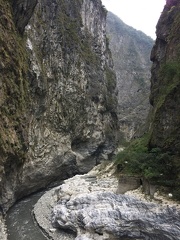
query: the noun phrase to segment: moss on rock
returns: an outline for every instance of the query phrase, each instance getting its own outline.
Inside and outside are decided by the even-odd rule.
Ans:
[[[1,0],[0,3],[1,14],[0,29],[0,41],[1,45],[0,50],[0,94],[0,114],[1,118],[0,125],[0,165],[9,157],[9,155],[13,156],[14,155],[18,157],[20,161],[23,161],[27,146],[26,131],[26,121],[27,113],[26,111],[28,102],[28,84],[26,76],[28,66],[25,47],[25,42],[23,38],[19,35],[17,31],[13,21],[12,10],[11,6],[10,1],[5,1]]]

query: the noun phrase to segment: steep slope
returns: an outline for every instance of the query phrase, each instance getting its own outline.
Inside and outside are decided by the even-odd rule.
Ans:
[[[59,177],[66,178],[78,172],[87,172],[102,159],[108,158],[108,154],[111,154],[114,148],[115,138],[116,113],[115,80],[111,67],[111,60],[109,56],[109,51],[106,46],[105,22],[106,16],[106,11],[102,8],[101,1],[82,1],[78,0],[73,2],[58,0],[49,2],[50,1],[39,1],[36,8],[33,16],[26,30],[30,64],[29,75],[31,90],[31,96],[34,101],[32,105],[32,114],[30,122],[29,135],[29,157],[33,159],[33,163],[29,162],[24,166],[23,178],[24,184],[24,190],[31,185],[33,189],[37,184],[37,180],[44,186],[44,180],[41,175],[46,176],[45,181],[47,179],[54,180]],[[112,84],[111,88],[107,87]]]
[[[2,204],[11,201],[12,197],[9,189],[13,189],[19,184],[18,179],[19,171],[23,164],[27,160],[28,138],[28,117],[29,97],[27,75],[28,64],[26,59],[25,42],[23,38],[18,35],[14,22],[9,1],[0,0],[0,14],[1,18],[0,25],[0,205],[0,209],[3,208]]]
[[[116,85],[115,76],[112,69],[112,62],[106,39],[105,25],[106,19],[106,11],[102,6],[101,1],[87,0],[66,1],[62,0],[44,1],[22,1],[18,0],[10,1],[1,0],[1,31],[0,40],[2,44],[0,55],[0,65],[2,69],[0,77],[1,88],[0,105],[1,116],[0,135],[1,144],[0,169],[0,205],[4,212],[16,199],[39,189],[56,180],[64,179],[77,173],[86,172],[103,159],[107,159],[112,153],[116,144],[116,135],[117,125],[115,89]]]
[[[108,12],[107,19],[107,33],[108,35],[110,48],[112,53],[112,57],[114,62],[114,67],[116,74],[117,78],[118,98],[118,107],[119,125],[120,129],[124,134],[126,140],[130,140],[138,128],[145,120],[147,116],[149,109],[150,80],[150,71],[151,65],[150,58],[150,54],[153,44],[153,40],[142,32],[138,31],[127,25],[111,12]]]
[[[176,180],[176,184],[180,184],[180,2],[175,0],[173,1],[168,0],[157,25],[157,39],[151,54],[151,59],[153,62],[151,84],[151,92],[150,101],[154,108],[154,118],[152,124],[151,130],[150,147],[159,147],[170,154],[169,164],[172,166],[173,171],[169,173],[169,178],[174,176]],[[177,195],[180,197],[180,191]]]
[[[159,21],[157,25],[157,39],[151,55],[151,59],[153,62],[152,70],[151,87],[151,95],[150,97],[151,103],[154,107],[154,119],[152,128],[151,145],[155,145],[171,151],[175,154],[180,154],[180,109],[179,105],[180,97],[180,33],[180,1],[167,1],[166,5]]]

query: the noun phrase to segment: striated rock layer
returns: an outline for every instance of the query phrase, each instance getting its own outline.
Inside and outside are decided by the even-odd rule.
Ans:
[[[106,11],[102,6],[101,1],[87,0],[66,1],[62,0],[44,1],[13,1],[11,6],[9,1],[1,0],[3,24],[0,24],[2,30],[0,37],[2,44],[0,59],[0,65],[3,70],[0,76],[1,91],[0,102],[1,120],[0,127],[1,144],[0,169],[0,205],[4,211],[17,199],[43,187],[56,180],[67,178],[77,173],[83,173],[88,171],[101,160],[109,158],[115,148],[117,123],[116,110],[116,82],[112,67],[112,62],[106,38]]]
[[[85,239],[98,239],[96,240],[105,239],[144,239],[167,240],[169,239],[176,240],[180,239],[180,233],[179,229],[180,225],[179,219],[180,217],[180,213],[174,209],[167,208],[163,209],[159,208],[156,204],[146,203],[140,201],[134,198],[122,195],[118,195],[108,192],[94,192],[96,193],[79,194],[70,198],[65,198],[59,201],[53,212],[53,225],[65,229],[69,229],[78,234],[77,235],[76,240]]]

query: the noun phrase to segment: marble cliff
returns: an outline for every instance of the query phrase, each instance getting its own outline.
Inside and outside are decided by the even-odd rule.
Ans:
[[[88,171],[100,161],[109,158],[114,150],[116,143],[117,118],[116,111],[117,102],[116,95],[116,82],[115,75],[112,69],[112,61],[106,37],[106,10],[102,7],[101,0],[78,0],[74,1],[66,0],[55,0],[51,1],[45,0],[22,1],[18,0],[11,1],[1,0],[0,43],[1,41],[0,58],[0,112],[1,116],[0,127],[0,203],[1,209],[5,211],[19,198],[46,186],[54,181],[67,178],[77,173],[83,173]]]

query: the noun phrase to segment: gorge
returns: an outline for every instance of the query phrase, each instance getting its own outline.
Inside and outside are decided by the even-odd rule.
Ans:
[[[136,99],[140,97],[136,104],[136,111],[127,119],[127,112],[122,113],[123,108],[131,113],[135,105],[128,105],[127,99],[120,94],[123,87],[127,87],[129,83],[116,83],[116,76],[121,80],[121,72],[116,69],[117,65],[113,66],[113,55],[112,42],[108,40],[106,32],[106,23],[107,11],[102,5],[100,0],[55,0],[51,1],[45,0],[0,0],[1,19],[0,24],[0,126],[0,209],[2,217],[7,211],[18,199],[45,188],[51,184],[69,178],[75,175],[79,176],[90,171],[93,167],[104,161],[111,161],[119,142],[132,138],[140,125],[147,117],[149,105],[147,100],[149,69],[142,74],[142,69],[150,66],[148,60],[144,60],[142,55],[138,55],[142,61],[140,70],[128,78],[136,85],[132,89],[132,96]],[[180,1],[176,0],[167,0],[163,12],[157,25],[157,38],[151,54],[152,66],[150,102],[151,106],[145,127],[134,137],[148,135],[145,147],[141,148],[135,142],[137,161],[132,158],[125,161],[123,157],[118,165],[118,179],[123,175],[136,175],[139,179],[168,192],[176,199],[180,199],[179,189],[180,185],[180,141],[179,136],[180,122],[179,103],[180,99],[179,88],[180,77],[179,52]],[[127,239],[161,239],[179,239],[179,210],[174,207],[159,210],[158,205],[146,204],[147,209],[153,208],[161,214],[157,216],[160,222],[155,236],[152,230],[156,228],[151,224],[151,231],[146,221],[139,223],[139,216],[143,216],[143,212],[133,219],[135,208],[133,201],[138,205],[144,205],[140,201],[121,195],[103,193],[99,195],[92,192],[87,197],[89,202],[103,202],[104,198],[108,199],[103,208],[114,206],[117,210],[122,198],[122,206],[129,205],[133,210],[127,207],[126,211],[132,213],[128,223],[133,228],[126,232],[118,227],[117,234],[109,233],[108,227],[104,228],[105,223],[97,222],[98,226],[83,225],[79,218],[86,218],[80,211],[77,218],[79,226],[75,223],[70,223],[70,218],[74,219],[76,215],[63,215],[68,223],[64,228],[72,230],[76,233],[78,239],[116,239],[120,237]],[[61,221],[58,211],[68,212],[63,204],[54,214],[54,227],[58,228]],[[110,215],[127,217],[124,223],[124,228],[129,218],[118,210],[118,214],[109,212]],[[173,221],[167,232],[161,225],[168,226],[166,220],[169,216]],[[71,205],[80,208],[78,202],[82,203],[82,199],[74,198]],[[1,223],[0,232],[0,238],[4,239],[3,226]],[[115,17],[110,13],[107,18],[110,24]],[[94,181],[92,176],[90,183],[89,188],[93,188]],[[146,39],[149,51],[152,41]],[[141,232],[144,227],[149,229],[149,233]],[[145,96],[146,100],[145,105],[141,105],[141,101]],[[84,228],[91,233],[83,233]],[[143,111],[142,118],[137,115]],[[68,199],[64,198],[69,208]],[[132,63],[137,64],[131,56]],[[137,77],[138,85],[133,79]],[[90,235],[95,230],[95,236]],[[136,49],[136,54],[141,52]],[[96,209],[100,206],[93,205]]]

